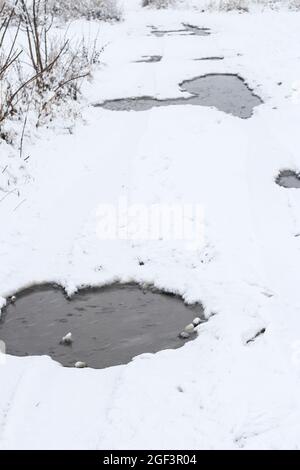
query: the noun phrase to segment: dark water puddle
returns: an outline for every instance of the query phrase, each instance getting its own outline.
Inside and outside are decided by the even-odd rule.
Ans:
[[[207,57],[195,58],[194,61],[219,61],[224,60],[224,56],[209,56]]]
[[[161,100],[148,96],[117,99],[105,101],[104,103],[94,106],[99,106],[112,111],[144,111],[157,107],[175,105],[192,105],[214,107],[222,111],[244,119],[251,118],[254,108],[264,102],[256,95],[251,90],[243,79],[237,75],[231,74],[209,74],[184,81],[179,85],[181,90],[190,93],[191,96],[186,98],[177,98]]]
[[[282,170],[276,179],[276,183],[281,186],[285,188],[293,188],[295,189],[300,188],[300,173],[290,170]]]
[[[265,334],[266,330],[266,328],[263,328],[261,329],[254,334],[256,335],[254,335],[246,341],[246,344],[249,344],[255,342],[258,338],[264,334]]]
[[[45,285],[28,289],[19,293],[15,302],[9,302],[3,313],[0,323],[0,339],[6,343],[7,353],[16,356],[48,355],[65,366],[72,367],[79,361],[97,369],[127,363],[134,357],[143,353],[153,353],[166,349],[175,349],[181,347],[187,341],[196,337],[196,333],[192,332],[185,340],[178,338],[186,325],[191,323],[195,317],[199,317],[204,321],[203,310],[200,304],[188,306],[177,296],[156,291],[149,288],[143,289],[136,285],[113,285],[96,289],[85,289],[76,294],[70,301],[60,288],[50,285]],[[72,334],[70,341],[68,333]]]
[[[203,28],[193,25],[185,23],[182,23],[183,28],[171,30],[159,30],[156,26],[152,26],[151,34],[156,35],[154,36],[161,37],[167,35],[172,35],[176,34],[193,36],[207,36],[211,34],[209,28]]]
[[[161,61],[162,57],[163,56],[157,55],[154,55],[150,56],[142,56],[142,59],[135,61],[135,63],[156,63]]]
[[[210,28],[201,27],[185,23],[183,23],[185,30],[189,32],[193,35],[203,36],[207,36],[211,34],[210,29]]]

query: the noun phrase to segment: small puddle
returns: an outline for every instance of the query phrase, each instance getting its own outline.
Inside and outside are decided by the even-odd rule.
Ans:
[[[177,98],[161,100],[148,96],[117,99],[105,101],[104,103],[94,105],[113,111],[142,111],[149,110],[155,107],[175,105],[192,105],[214,107],[226,113],[245,119],[252,117],[254,107],[264,103],[257,95],[255,95],[243,79],[237,75],[231,74],[209,74],[188,80],[182,82],[179,86],[182,91],[188,92],[191,96],[186,98]]]
[[[48,355],[66,367],[73,367],[79,361],[97,369],[127,363],[135,356],[145,353],[153,353],[166,349],[177,349],[196,336],[196,332],[184,339],[179,338],[179,334],[192,322],[195,317],[199,317],[204,321],[203,310],[200,304],[186,305],[180,297],[153,290],[149,288],[145,289],[133,284],[122,285],[118,284],[95,289],[84,289],[68,300],[60,288],[52,285],[44,285],[24,290],[17,295],[15,302],[9,302],[3,312],[0,324],[0,340],[5,342],[8,354],[16,356],[25,356]],[[72,334],[71,344],[65,344],[62,340],[68,333]]]
[[[281,186],[285,188],[292,188],[296,189],[300,188],[300,173],[290,170],[284,170],[282,171],[281,171],[276,179],[276,183]]]
[[[219,61],[224,60],[224,56],[209,56],[207,57],[196,58],[192,60],[196,61]]]
[[[142,56],[142,59],[135,61],[135,63],[157,63],[161,61],[162,57],[163,56],[157,55],[154,55],[150,56]]]
[[[183,28],[171,30],[161,30],[154,26],[151,27],[151,34],[155,35],[157,37],[161,37],[167,35],[179,35],[200,36],[207,36],[211,34],[209,28],[203,28],[193,25],[185,23],[182,23]]]

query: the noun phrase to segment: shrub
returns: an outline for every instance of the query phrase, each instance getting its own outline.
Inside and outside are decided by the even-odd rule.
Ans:
[[[84,17],[89,19],[112,20],[119,20],[121,16],[121,13],[116,0],[48,0],[49,6],[55,16],[58,16],[67,20],[77,18]]]
[[[294,10],[300,10],[300,0],[171,0],[144,0],[143,4],[144,6],[151,5],[157,8],[165,8],[171,5],[184,5],[188,7],[198,8],[203,11],[207,10],[216,11],[229,11],[233,10],[240,11],[248,11],[253,6],[258,6],[269,7],[273,9],[279,9],[281,6],[290,8]]]
[[[12,71],[19,68],[20,64],[20,60],[19,59],[23,51],[17,47],[16,44],[20,29],[21,21],[19,21],[14,33],[12,37],[8,37],[10,27],[14,18],[17,1],[12,7],[1,1],[0,10],[0,80],[1,84],[0,91],[0,125],[5,119],[13,114],[18,103],[20,94],[27,84],[26,81],[18,83],[14,86],[12,85],[17,81],[12,79]]]
[[[210,8],[213,9],[217,9],[221,11],[230,11],[234,10],[243,11],[248,11],[249,1],[247,0],[211,0],[210,4]]]
[[[143,7],[150,6],[152,6],[156,8],[166,8],[173,4],[173,0],[143,0],[143,4],[142,2]]]
[[[75,43],[63,38],[61,34],[56,37],[51,33],[53,19],[47,0],[33,0],[29,3],[24,0],[16,0],[13,6],[3,3],[0,13],[6,9],[5,14],[0,21],[0,76],[1,82],[0,95],[0,128],[7,118],[15,117],[20,118],[26,110],[32,109],[37,117],[36,121],[37,126],[46,121],[51,120],[60,108],[65,111],[61,105],[68,105],[72,101],[77,101],[83,79],[89,77],[95,64],[99,62],[99,53],[96,42],[91,45],[87,45],[84,40]],[[20,49],[16,46],[18,38],[22,31],[26,39],[24,46]],[[13,37],[8,33],[14,19]],[[4,135],[1,127],[0,134]]]

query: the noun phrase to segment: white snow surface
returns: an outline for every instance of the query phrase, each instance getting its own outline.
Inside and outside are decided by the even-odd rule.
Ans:
[[[70,295],[83,285],[101,285],[115,281],[147,283],[182,295],[186,302],[202,301],[209,321],[199,327],[198,338],[177,351],[169,350],[137,357],[130,364],[101,370],[64,368],[48,357],[20,358],[8,356],[0,368],[0,449],[287,449],[300,449],[300,295],[299,282],[300,248],[300,191],[281,188],[273,181],[281,168],[300,169],[300,101],[297,86],[300,75],[299,28],[300,14],[281,11],[245,14],[231,13],[198,13],[190,10],[164,11],[137,8],[125,9],[123,22],[101,26],[101,40],[107,44],[102,59],[105,63],[85,89],[84,122],[79,120],[72,134],[65,129],[40,130],[24,148],[25,163],[10,146],[1,144],[0,187],[5,187],[9,175],[12,184],[10,193],[0,191],[0,290],[3,306],[6,297],[29,285],[53,281],[62,284]],[[205,212],[204,246],[195,253],[179,241],[100,241],[96,232],[96,210],[101,203],[117,204],[121,196],[133,203],[201,203]],[[246,121],[211,108],[186,105],[156,108],[142,112],[115,112],[91,106],[106,99],[147,95],[163,98],[179,96],[178,82],[208,73],[238,73],[264,101]],[[150,35],[149,24],[166,29],[178,28],[182,21],[212,29],[208,37],[177,35],[157,37]],[[99,29],[97,23],[75,22],[71,28],[76,32]],[[160,63],[134,63],[141,55],[163,55]],[[223,61],[196,61],[192,59],[218,55],[226,57]],[[246,343],[263,328],[267,330],[253,342]],[[147,260],[145,267],[138,266],[139,257]]]

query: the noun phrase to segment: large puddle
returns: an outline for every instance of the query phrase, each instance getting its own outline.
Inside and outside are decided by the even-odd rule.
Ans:
[[[136,285],[114,285],[96,289],[88,289],[80,291],[70,301],[60,288],[50,285],[35,287],[21,292],[7,305],[0,322],[0,339],[6,343],[7,353],[16,356],[25,356],[48,355],[65,366],[71,367],[88,366],[96,369],[127,363],[134,357],[143,353],[153,353],[166,349],[175,349],[181,347],[187,341],[196,337],[196,332],[188,330],[190,334],[183,333],[183,339],[178,336],[197,316],[204,321],[203,310],[200,304],[189,306],[184,303],[181,298],[149,289],[143,289]]]
[[[144,111],[157,107],[175,105],[190,105],[214,107],[226,113],[245,119],[252,117],[254,107],[262,104],[262,100],[256,95],[252,91],[243,79],[237,75],[231,74],[210,74],[203,76],[197,77],[193,79],[184,81],[179,85],[181,90],[189,93],[191,96],[187,98],[183,97],[161,100],[149,96],[139,97],[132,97],[105,101],[104,103],[95,105],[114,111]]]
[[[296,173],[295,171],[289,170],[284,170],[282,171],[281,171],[276,180],[276,183],[281,186],[285,188],[293,188],[295,189],[300,188],[300,173]]]

